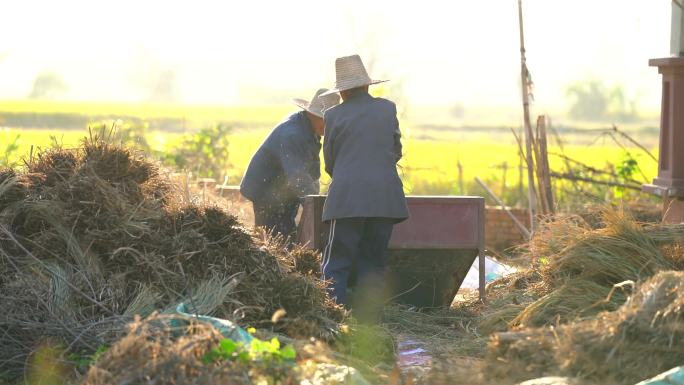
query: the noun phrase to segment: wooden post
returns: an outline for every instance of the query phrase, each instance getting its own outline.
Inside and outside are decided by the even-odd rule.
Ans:
[[[500,195],[502,199],[505,199],[506,190],[507,186],[507,178],[508,164],[505,160],[502,164],[502,170],[503,168],[502,175],[502,182],[501,191]]]
[[[524,155],[521,149],[519,151],[518,180],[518,206],[522,208],[522,202],[524,198],[525,194],[524,193],[523,176],[524,172],[523,173],[524,167],[523,165],[524,161]]]
[[[542,157],[541,162],[543,170],[544,185],[546,190],[544,193],[547,198],[548,208],[548,214],[555,214],[555,202],[553,194],[553,189],[551,181],[547,142],[547,133],[546,129],[548,122],[548,117],[543,116],[542,124],[539,128],[539,138],[538,142],[540,147],[540,153]]]
[[[463,176],[463,167],[461,162],[460,159],[457,161],[458,176],[459,194],[463,196],[467,195],[467,194],[464,187]]]
[[[480,300],[484,303],[486,303],[486,267],[485,244],[485,232],[486,228],[485,221],[486,216],[485,212],[486,210],[484,199],[479,202],[478,219],[479,217],[478,242],[478,268],[479,292]]]
[[[554,214],[554,202],[551,184],[548,156],[546,132],[546,116],[538,116],[536,129],[535,150],[535,158],[536,162],[537,178],[543,213],[546,214]]]
[[[528,69],[526,63],[526,53],[524,41],[524,30],[522,4],[522,0],[518,0],[520,45],[521,61],[521,78],[523,110],[524,125],[525,131],[525,141],[527,165],[528,177],[528,199],[530,218],[530,225],[531,231],[533,234],[536,227],[537,199],[535,190],[534,171],[532,151],[532,144],[533,136],[530,119],[529,106],[529,95],[530,79]]]

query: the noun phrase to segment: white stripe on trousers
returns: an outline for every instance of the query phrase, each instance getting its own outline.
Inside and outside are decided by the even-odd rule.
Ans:
[[[325,249],[323,254],[321,272],[324,280],[325,278],[325,269],[329,263],[331,255],[333,239],[334,239],[334,234],[336,222],[336,219],[332,219],[330,226],[328,242]]]

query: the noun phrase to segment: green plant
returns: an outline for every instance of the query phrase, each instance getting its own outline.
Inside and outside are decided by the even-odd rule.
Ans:
[[[639,169],[638,161],[634,158],[631,154],[627,153],[617,167],[617,175],[624,180],[631,179],[634,175]]]
[[[166,163],[183,169],[187,169],[194,172],[199,175],[217,179],[223,178],[230,166],[228,159],[228,149],[229,143],[228,139],[231,129],[230,127],[223,125],[218,125],[213,127],[203,129],[194,134],[190,134],[185,136],[178,147],[170,150],[163,160]]]
[[[149,124],[144,121],[114,120],[104,120],[100,121],[92,122],[87,126],[92,127],[98,127],[104,132],[111,131],[112,139],[114,143],[132,147],[145,152],[152,154],[152,148],[147,140],[147,136],[149,132]]]
[[[296,352],[293,346],[289,345],[282,347],[279,340],[274,336],[270,341],[261,340],[255,337],[249,344],[238,342],[228,338],[223,339],[219,342],[219,346],[212,349],[202,358],[205,363],[210,363],[222,360],[227,360],[236,361],[245,365],[254,362],[259,362],[267,365],[274,364],[293,363],[296,357]]]
[[[618,164],[616,168],[616,175],[620,178],[623,183],[632,180],[634,175],[640,170],[638,162],[630,153],[626,153],[623,158]],[[614,188],[614,196],[617,198],[623,198],[625,191],[624,187],[618,186]]]
[[[0,167],[12,167],[15,165],[14,158],[19,149],[20,136],[21,135],[17,134],[12,137],[8,139],[2,150],[2,158],[0,158]],[[9,136],[9,134],[6,135]]]
[[[104,345],[100,345],[94,353],[90,354],[84,352],[76,353],[72,353],[67,356],[68,360],[71,361],[78,370],[86,370],[91,365],[97,361],[108,349],[108,347]]]
[[[381,325],[371,325],[358,323],[351,319],[351,324],[346,331],[339,334],[335,342],[336,348],[343,353],[361,361],[374,366],[383,364],[387,365],[391,365],[396,362],[396,342],[394,337],[389,330]]]

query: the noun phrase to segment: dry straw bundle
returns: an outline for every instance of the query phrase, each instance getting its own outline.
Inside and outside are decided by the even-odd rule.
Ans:
[[[649,378],[684,362],[684,303],[684,272],[662,272],[641,284],[636,293],[616,311],[599,313],[596,317],[557,327],[535,328],[495,335],[491,342],[486,356],[484,372],[489,378],[506,378],[512,382],[550,375],[563,375],[589,379],[603,383],[630,384]]]
[[[81,147],[75,150],[49,149],[28,162],[23,172],[0,170],[0,322],[0,375],[12,378],[20,376],[32,350],[48,338],[68,353],[92,352],[122,335],[125,324],[136,314],[146,315],[155,310],[169,310],[182,300],[199,312],[237,320],[240,324],[268,328],[294,336],[329,336],[344,314],[328,297],[312,266],[316,256],[301,250],[290,251],[277,241],[261,241],[245,232],[233,216],[216,207],[188,202],[156,165],[133,151],[111,143],[111,133],[102,132],[85,139]],[[275,324],[271,323],[271,315],[281,308],[288,313]]]
[[[683,308],[684,298],[684,258],[681,246],[684,241],[684,225],[641,224],[621,210],[605,209],[591,225],[582,217],[574,215],[561,215],[543,224],[542,229],[526,247],[524,259],[533,263],[531,267],[488,284],[487,303],[482,305],[475,297],[455,305],[449,317],[465,316],[461,324],[477,326],[458,333],[459,323],[433,330],[429,318],[422,319],[416,330],[423,331],[432,352],[440,340],[428,336],[455,334],[451,339],[456,347],[451,347],[446,359],[433,362],[432,368],[419,383],[434,384],[452,384],[455,378],[467,378],[471,383],[492,384],[516,384],[521,381],[551,375],[572,377],[576,383],[632,384],[684,363],[684,353],[680,341],[684,340]],[[486,348],[478,349],[475,343],[486,339],[490,340]],[[475,348],[465,354],[468,346]],[[459,340],[469,334],[467,341]]]
[[[639,224],[623,211],[605,210],[602,214],[603,228],[593,229],[578,216],[561,217],[546,224],[528,246],[528,256],[533,262],[533,268],[494,282],[489,287],[491,303],[484,311],[480,324],[481,331],[486,334],[518,327],[553,325],[595,315],[603,311],[616,309],[627,299],[624,290],[615,290],[613,286],[627,280],[636,281],[646,279],[661,271],[684,269],[684,255],[679,251],[684,240],[684,225]]]

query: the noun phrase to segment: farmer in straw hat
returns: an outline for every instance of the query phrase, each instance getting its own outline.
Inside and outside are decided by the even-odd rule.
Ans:
[[[372,97],[368,92],[369,85],[382,82],[370,78],[359,56],[354,55],[336,59],[336,86],[323,95],[339,92],[343,102],[325,112],[326,132],[323,145],[325,169],[332,179],[323,212],[323,220],[330,223],[329,241],[322,258],[323,277],[331,282],[330,292],[339,304],[346,304],[348,280],[353,264],[357,272],[357,289],[367,301],[370,296],[381,297],[384,289],[384,278],[388,245],[394,224],[409,218],[402,184],[395,165],[402,156],[401,137],[395,104],[389,100]],[[371,317],[376,317],[380,298],[376,298],[375,305],[366,306]],[[363,316],[360,312],[359,300],[355,300],[354,307],[358,316]]]
[[[281,235],[293,242],[296,228],[295,221],[301,198],[307,195],[319,193],[320,163],[319,154],[321,146],[320,139],[324,132],[323,110],[339,103],[339,96],[334,94],[321,96],[328,89],[319,89],[310,102],[302,99],[294,99],[294,103],[303,109],[287,117],[284,121],[277,125],[252,157],[240,186],[241,194],[253,203],[255,226],[263,226],[275,235]]]

